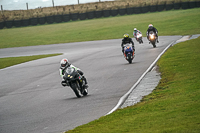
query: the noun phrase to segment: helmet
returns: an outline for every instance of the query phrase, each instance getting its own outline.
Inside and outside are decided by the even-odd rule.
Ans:
[[[68,59],[64,58],[65,59],[62,59],[60,63],[61,64],[61,68],[62,66],[63,68],[69,65]]]
[[[134,28],[134,31],[138,30],[136,29],[138,28]]]
[[[126,39],[129,38],[129,34],[124,34],[124,36],[122,36]]]
[[[149,27],[149,28],[154,26],[151,24],[150,23],[148,27]]]

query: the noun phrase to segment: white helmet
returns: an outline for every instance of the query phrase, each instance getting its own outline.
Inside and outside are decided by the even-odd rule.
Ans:
[[[60,63],[61,64],[61,68],[62,66],[63,68],[69,65],[68,59],[64,58],[65,59],[62,59]]]
[[[148,27],[149,27],[149,28],[154,26],[151,24],[150,23]]]
[[[134,28],[134,31],[138,29],[136,28]]]

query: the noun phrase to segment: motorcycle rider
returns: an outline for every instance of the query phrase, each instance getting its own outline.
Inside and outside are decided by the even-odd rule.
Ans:
[[[130,43],[128,44],[132,43],[132,47],[134,51],[135,51],[134,43],[130,37],[129,39],[129,34],[124,34],[121,45],[122,49],[122,53],[124,54],[124,44]],[[134,52],[134,53],[135,53],[136,52]]]
[[[149,24],[148,28],[149,27],[147,30],[147,34],[146,32],[147,38],[149,41],[149,32],[152,31],[156,34],[157,40],[157,43],[159,43],[158,39],[158,35],[157,34],[158,34],[158,30],[154,27],[153,26],[152,24]]]
[[[138,30],[136,29],[138,28],[134,28],[133,35],[137,40],[136,36],[137,38],[137,33],[143,34]]]
[[[80,69],[69,63],[68,59],[65,58],[61,60],[60,63],[61,65],[59,70],[61,78],[62,78],[61,84],[64,86],[69,86],[69,85],[65,80],[63,77],[66,69],[69,67],[71,67],[75,69],[82,77],[82,78],[85,82],[85,87],[88,87],[86,78],[83,76],[83,73]]]

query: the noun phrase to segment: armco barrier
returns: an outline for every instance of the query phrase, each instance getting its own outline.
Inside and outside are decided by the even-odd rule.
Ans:
[[[165,10],[169,10],[176,9],[174,10],[181,9],[188,9],[193,8],[200,7],[200,1],[190,1],[188,2],[184,2],[169,4],[163,3],[165,4],[159,5],[155,5],[140,7],[130,7],[119,9],[108,10],[94,11],[82,13],[75,13],[58,15],[42,17],[34,18],[19,20],[15,20],[0,22],[0,29],[2,29],[5,27],[9,28],[16,27],[26,26],[33,25],[41,24],[41,25],[46,23],[50,24],[54,23],[67,22],[71,20],[73,21],[77,20],[81,20],[97,18],[114,16],[118,15],[133,14],[137,14],[151,12],[161,11]]]

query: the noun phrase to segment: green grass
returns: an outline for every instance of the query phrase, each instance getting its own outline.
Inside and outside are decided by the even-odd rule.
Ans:
[[[120,16],[114,17],[80,21],[48,25],[34,26],[20,28],[4,29],[0,30],[0,35],[1,39],[0,44],[0,48],[18,47],[25,46],[41,45],[62,43],[77,42],[85,41],[102,40],[122,38],[124,33],[128,33],[132,38],[132,34],[134,27],[140,30],[143,34],[143,36],[146,36],[146,31],[148,27],[148,24],[152,23],[158,30],[160,35],[179,35],[200,34],[200,8],[194,8],[196,9],[180,10],[167,11],[161,12],[151,13],[132,15]]]
[[[60,54],[50,54],[46,55],[40,55],[28,56],[14,57],[0,58],[0,69],[1,69],[11,66],[22,63],[29,61],[35,60],[37,59],[49,57],[53,56],[62,55]]]
[[[200,106],[200,68],[199,70],[200,62],[200,37],[197,39],[191,40],[177,44],[169,49],[160,59],[157,64],[161,73],[162,78],[160,82],[154,91],[149,95],[144,97],[141,102],[133,106],[128,107],[124,109],[120,109],[111,114],[107,116],[104,116],[99,119],[78,127],[73,130],[68,131],[65,133],[132,133],[195,133],[199,133],[200,129],[200,112],[199,114]]]

